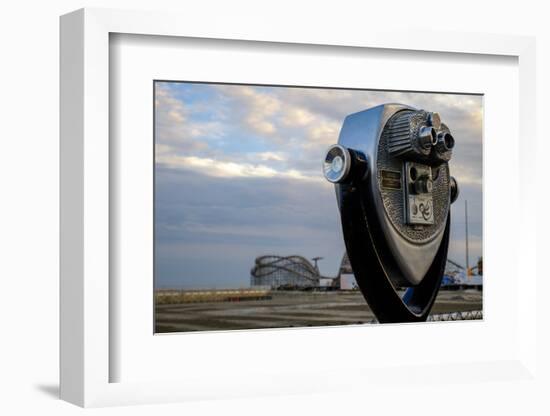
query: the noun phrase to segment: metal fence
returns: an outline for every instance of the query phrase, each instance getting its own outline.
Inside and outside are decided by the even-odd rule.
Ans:
[[[478,320],[483,319],[483,310],[478,310],[476,311],[450,312],[449,313],[435,314],[429,315],[427,321],[429,322],[452,321],[474,320]],[[379,323],[375,318],[368,323],[374,324]]]
[[[482,309],[477,311],[453,312],[448,313],[438,314],[429,315],[427,321],[449,321],[472,320],[476,320],[483,319],[483,313]]]

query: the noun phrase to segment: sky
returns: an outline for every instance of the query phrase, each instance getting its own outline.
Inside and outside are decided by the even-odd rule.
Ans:
[[[155,82],[155,288],[229,288],[248,287],[255,257],[266,254],[287,255],[297,254],[309,258],[320,256],[319,268],[323,275],[336,276],[345,250],[333,185],[323,179],[321,161],[328,146],[337,142],[340,128],[346,115],[385,103],[393,102],[440,113],[442,121],[448,125],[456,141],[450,168],[459,185],[460,195],[452,207],[451,239],[448,258],[465,265],[465,239],[464,200],[468,201],[470,267],[482,253],[482,96],[472,95],[308,88],[277,87],[169,82]]]

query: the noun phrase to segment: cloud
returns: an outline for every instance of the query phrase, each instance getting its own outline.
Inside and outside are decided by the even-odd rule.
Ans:
[[[210,158],[191,156],[182,156],[171,154],[170,147],[162,146],[157,146],[156,161],[157,164],[169,168],[186,170],[196,172],[209,177],[228,178],[243,178],[247,177],[266,178],[280,177],[306,181],[312,181],[322,183],[326,183],[317,175],[307,175],[295,169],[285,170],[277,170],[263,164],[240,163],[221,161]],[[284,158],[274,155],[260,153],[257,158],[266,161],[271,160],[280,161]]]
[[[320,143],[326,145],[336,141],[340,126],[340,121],[315,112],[315,108],[310,108],[299,100],[293,102],[292,97],[296,96],[285,93],[288,89],[231,85],[219,85],[215,87],[228,104],[227,111],[231,111],[233,117],[237,119],[242,129],[246,129],[260,135],[268,141],[274,141],[278,144],[290,143],[293,148],[310,147]]]
[[[250,86],[240,86],[218,85],[214,87],[222,94],[229,105],[228,110],[241,117],[244,125],[253,132],[264,135],[274,135],[278,131],[272,117],[279,112],[282,105],[281,101],[269,93],[265,93],[258,89]]]
[[[181,84],[169,84],[158,88],[157,106],[158,144],[171,145],[173,154],[209,157],[220,162],[243,163],[256,163],[249,158],[256,157],[259,162],[287,162],[279,165],[266,164],[269,169],[297,170],[304,177],[311,176],[313,169],[318,170],[318,163],[312,164],[312,159],[320,160],[326,147],[337,141],[344,115],[386,102],[404,102],[416,107],[439,111],[445,123],[450,126],[457,142],[452,163],[453,173],[469,183],[481,183],[481,154],[480,149],[482,112],[481,97],[444,94],[430,94],[376,91],[257,87],[245,85],[199,85],[192,87],[207,96],[209,105],[199,101],[185,104],[174,96],[172,89]],[[213,114],[206,121],[190,116],[192,107],[199,107],[203,114]],[[252,154],[246,147],[251,147],[254,142],[263,144],[264,150]],[[218,144],[237,147],[241,143],[241,151],[220,151]],[[241,170],[251,170],[244,165]],[[252,137],[242,137],[252,133]]]
[[[286,158],[282,152],[261,152],[256,154],[259,160],[266,161],[284,161],[287,159]]]
[[[156,173],[155,208],[155,249],[159,260],[157,276],[169,277],[180,284],[191,284],[199,278],[223,277],[224,272],[231,275],[233,284],[237,281],[249,281],[249,272],[256,256],[269,253],[299,253],[307,257],[322,256],[326,259],[321,265],[323,273],[335,274],[344,251],[333,188],[316,183],[306,183],[283,177],[263,178],[256,177],[224,178],[205,176],[197,172],[170,169],[161,166]],[[237,257],[239,261],[230,272],[224,267],[224,262],[233,263]],[[190,270],[189,266],[196,263],[201,258],[203,269]]]
[[[169,84],[165,83],[157,83],[155,89],[155,136],[157,145],[164,146],[164,152],[168,151],[168,145],[170,149],[187,152],[192,151],[200,151],[209,148],[208,143],[204,138],[219,138],[223,136],[223,125],[218,121],[197,121],[192,118],[189,106],[185,104],[183,100],[176,98]]]
[[[181,156],[166,154],[157,155],[156,162],[171,168],[177,168],[196,171],[208,176],[229,178],[240,177],[273,177],[279,173],[273,169],[263,165],[254,165],[246,163],[222,162],[209,158],[203,158],[192,156]]]
[[[286,110],[281,118],[283,125],[292,127],[297,126],[304,126],[309,125],[314,122],[316,118],[311,112],[306,109],[295,106],[293,106]]]
[[[451,173],[459,182],[459,186],[470,185],[477,186],[481,191],[482,183],[482,179],[481,166],[477,166],[456,161],[452,161],[451,169]]]

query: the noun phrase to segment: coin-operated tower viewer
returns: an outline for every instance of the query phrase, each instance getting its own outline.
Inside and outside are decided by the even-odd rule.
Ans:
[[[401,104],[385,104],[347,116],[340,131],[338,143],[329,148],[323,161],[323,172],[327,180],[335,184],[336,195],[347,252],[358,285],[379,322],[406,322],[426,320],[438,292],[445,269],[450,231],[450,206],[458,197],[457,181],[451,176],[449,166],[455,141],[448,126],[442,122],[438,113],[420,110]]]

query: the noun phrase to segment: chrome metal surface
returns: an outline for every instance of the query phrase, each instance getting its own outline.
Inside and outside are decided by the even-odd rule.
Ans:
[[[441,127],[437,135],[437,141],[434,147],[433,152],[433,160],[438,164],[450,161],[452,156],[452,149],[454,148],[455,142],[454,138],[451,133],[448,127],[443,123],[441,123]]]
[[[443,232],[443,226],[436,232],[429,241],[418,244],[404,238],[392,223],[386,211],[378,185],[378,174],[376,161],[378,153],[378,145],[382,131],[391,117],[399,112],[406,110],[413,112],[418,110],[401,104],[386,104],[347,116],[341,130],[338,143],[345,147],[363,152],[369,159],[367,184],[383,234],[401,272],[399,276],[394,283],[399,284],[419,284],[432,262],[440,244]]]
[[[432,127],[424,126],[420,128],[417,138],[418,142],[422,148],[426,149],[430,149],[434,145],[437,143],[437,135],[436,130]]]

